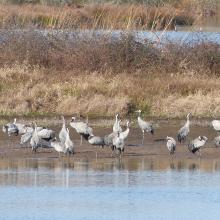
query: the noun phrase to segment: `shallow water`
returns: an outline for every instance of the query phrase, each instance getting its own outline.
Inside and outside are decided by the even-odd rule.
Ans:
[[[147,41],[151,42],[158,46],[166,45],[168,43],[175,43],[183,45],[192,45],[202,43],[211,43],[220,44],[220,32],[219,28],[200,30],[200,28],[194,27],[180,27],[178,31],[130,31],[135,37],[137,41],[143,43]],[[6,43],[11,37],[15,37],[18,39],[22,38],[27,35],[27,33],[33,32],[36,37],[41,37],[45,39],[45,43],[50,41],[52,36],[58,39],[64,40],[68,42],[74,42],[81,38],[87,39],[89,42],[91,38],[98,38],[101,36],[109,36],[107,39],[116,41],[121,38],[124,31],[118,30],[85,30],[81,31],[77,30],[78,31],[66,30],[37,30],[39,29],[33,30],[24,30],[19,29],[15,30],[0,30],[0,45]]]
[[[160,169],[150,169],[149,163],[154,168],[154,161],[150,161],[137,159],[121,161],[117,159],[110,164],[106,162],[98,162],[95,166],[84,161],[75,163],[69,163],[63,160],[42,160],[30,159],[12,160],[2,159],[0,166],[0,192],[1,198],[0,209],[1,219],[58,219],[129,219],[181,219],[218,219],[220,212],[218,208],[220,204],[220,173],[218,168],[211,171],[204,171],[201,166],[190,169],[175,165],[170,167],[163,166],[164,162],[161,161]],[[184,164],[183,161],[176,161],[173,163]],[[134,164],[139,165],[132,169],[128,167],[134,167]]]
[[[220,149],[213,148],[212,140],[217,134],[210,125],[210,120],[205,120],[192,121],[189,139],[195,138],[199,135],[205,135],[209,138],[207,146],[211,148],[204,149],[202,157],[190,154],[184,144],[177,146],[177,152],[173,160],[169,157],[164,142],[154,141],[169,135],[175,137],[177,131],[185,121],[171,120],[154,120],[155,135],[146,135],[144,147],[140,145],[142,135],[140,130],[132,125],[124,156],[121,161],[118,157],[111,158],[108,149],[100,149],[100,159],[89,158],[82,155],[82,151],[94,152],[94,148],[84,142],[83,146],[78,146],[80,137],[70,128],[71,137],[76,145],[77,149],[76,155],[72,158],[58,158],[55,152],[44,153],[49,149],[42,150],[35,155],[30,154],[30,149],[23,149],[22,153],[17,154],[21,149],[19,145],[19,137],[8,138],[5,134],[0,133],[0,193],[1,197],[0,208],[1,219],[13,220],[34,219],[48,220],[77,219],[105,219],[109,220],[128,219],[160,219],[164,220],[177,219],[198,219],[202,220],[213,219],[218,219],[220,212],[218,208],[220,204]],[[103,135],[111,132],[110,128],[95,127],[95,122],[91,122],[92,126],[96,135]],[[6,158],[4,152],[9,150],[15,155],[11,158]],[[58,131],[61,125],[57,125],[53,128]],[[29,152],[26,156],[22,154]]]

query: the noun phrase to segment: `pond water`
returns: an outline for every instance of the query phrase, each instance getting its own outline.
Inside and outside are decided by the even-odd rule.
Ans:
[[[51,39],[56,39],[65,40],[65,41],[73,44],[80,39],[82,39],[90,41],[92,37],[92,39],[99,38],[103,36],[107,39],[116,41],[121,38],[122,34],[126,33],[125,31],[117,30],[85,30],[81,31],[77,30],[76,31],[70,30],[23,30],[20,29],[16,30],[0,30],[0,46],[6,44],[10,38],[19,40],[23,38],[28,36],[37,39],[38,37],[42,38],[39,40],[43,43],[47,43],[51,41]],[[144,43],[149,41],[157,46],[165,45],[168,43],[172,43],[180,45],[192,45],[202,43],[213,43],[220,44],[220,30],[216,29],[208,31],[191,30],[191,27],[181,27],[181,31],[128,31],[133,34],[138,42]],[[35,35],[27,35],[31,33]]]
[[[180,166],[163,167],[163,160],[159,169],[153,169],[154,165],[154,161],[136,159],[121,161],[117,159],[110,164],[106,161],[100,162],[93,166],[85,161],[68,163],[62,159],[58,160],[20,159],[18,160],[2,159],[0,165],[0,193],[1,197],[0,208],[1,219],[13,220],[34,219],[39,220],[60,219],[104,219],[108,220],[129,219],[184,219],[218,219],[220,212],[219,208],[220,202],[220,173],[218,168],[207,171],[200,167],[189,166],[192,168],[181,167],[181,161],[177,161]],[[216,161],[208,161],[214,168]],[[152,169],[145,164],[152,164]],[[139,164],[139,166],[134,166],[134,164]]]

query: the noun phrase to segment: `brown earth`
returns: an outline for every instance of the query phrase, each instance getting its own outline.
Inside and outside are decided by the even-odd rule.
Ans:
[[[140,129],[136,128],[136,122],[132,124],[129,137],[126,142],[125,152],[121,160],[126,168],[127,165],[129,169],[139,169],[148,167],[147,169],[153,168],[157,169],[172,168],[189,168],[204,167],[204,169],[217,169],[220,165],[220,149],[214,147],[213,138],[217,136],[215,131],[211,127],[206,125],[210,122],[208,121],[197,122],[199,121],[193,121],[191,128],[190,135],[187,142],[184,144],[178,144],[176,152],[173,158],[169,155],[165,141],[159,141],[157,140],[168,136],[166,135],[176,137],[177,131],[185,121],[162,121],[154,121],[155,131],[155,136],[146,133],[144,145],[141,144],[142,136]],[[80,136],[71,128],[71,138],[74,142],[75,146],[75,155],[70,157],[63,155],[59,158],[58,153],[51,149],[38,149],[37,153],[32,153],[31,148],[19,145],[20,140],[19,136],[15,137],[9,137],[1,131],[0,138],[0,167],[5,165],[5,161],[15,161],[21,159],[39,159],[44,161],[47,163],[54,161],[51,164],[63,162],[62,164],[68,162],[69,165],[76,163],[84,163],[99,164],[102,168],[116,162],[120,161],[119,157],[115,154],[111,157],[111,151],[107,146],[103,149],[98,147],[92,146],[84,140],[82,146],[80,146]],[[201,158],[197,155],[190,153],[187,148],[188,141],[198,136],[199,135],[206,135],[209,139],[204,149],[202,149],[202,154]],[[95,136],[96,135],[104,136],[103,135],[111,133],[111,129],[100,127],[94,127]],[[61,126],[61,125],[52,128],[58,132]],[[143,168],[141,163],[145,164]],[[98,157],[96,158],[96,151]]]

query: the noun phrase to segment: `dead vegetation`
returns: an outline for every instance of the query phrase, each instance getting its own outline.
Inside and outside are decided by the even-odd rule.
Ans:
[[[192,44],[174,44],[170,43],[161,46],[159,41],[155,42],[147,40],[137,40],[134,32],[128,30],[142,29],[163,30],[172,29],[175,24],[181,23],[192,24],[203,12],[202,8],[191,5],[192,1],[182,0],[181,3],[169,4],[161,6],[154,6],[134,4],[124,4],[116,5],[111,3],[99,5],[95,4],[72,5],[55,6],[26,4],[18,5],[1,5],[0,10],[0,65],[0,115],[26,115],[65,114],[80,113],[92,117],[111,116],[118,112],[132,116],[135,110],[141,108],[145,114],[151,116],[182,117],[189,111],[198,116],[220,116],[220,101],[218,97],[220,85],[220,53],[219,44],[200,42]],[[79,29],[111,29],[107,32],[97,31],[98,32],[76,31]],[[116,29],[127,30],[115,33]],[[74,32],[69,32],[68,29],[74,29]]]
[[[200,15],[200,11],[196,12],[187,8],[187,10],[183,7],[175,7],[169,4],[157,7],[141,4],[114,4],[110,3],[100,4],[84,4],[79,6],[75,5],[53,6],[29,4],[16,5],[0,4],[0,28],[25,28],[29,27],[53,29],[109,29],[114,30],[118,29],[123,30],[134,29],[145,30],[149,29],[154,30],[173,29],[175,25],[192,25]]]
[[[129,33],[124,33],[116,40],[106,36],[93,37],[85,36],[75,37],[69,41],[55,38],[33,37],[34,31],[26,32],[21,41],[16,41],[17,37],[12,35],[1,47],[0,82],[0,111],[2,115],[28,115],[61,114],[70,115],[74,113],[81,113],[90,117],[113,116],[117,111],[125,115],[133,115],[135,110],[141,108],[145,114],[151,116],[182,117],[189,111],[198,116],[220,116],[220,100],[218,96],[220,88],[219,74],[220,68],[220,52],[218,44],[203,43],[188,45],[167,44],[161,48],[147,41],[142,43],[136,41],[135,37]]]

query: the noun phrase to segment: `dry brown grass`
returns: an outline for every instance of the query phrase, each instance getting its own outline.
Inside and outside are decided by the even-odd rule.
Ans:
[[[190,110],[194,115],[203,116],[220,116],[219,101],[218,95],[220,88],[220,54],[219,45],[207,43],[196,44],[189,46],[184,46],[169,44],[161,48],[147,41],[143,43],[137,42],[132,34],[125,33],[116,40],[104,35],[98,38],[74,36],[71,41],[58,39],[52,36],[45,38],[27,29],[18,42],[18,35],[10,34],[5,42],[0,45],[0,114],[5,115],[20,114],[25,115],[48,114],[64,114],[70,115],[74,113],[86,114],[92,117],[111,116],[118,112],[127,115],[133,115],[136,109],[142,109],[146,115],[155,116],[178,117],[184,116]]]
[[[1,88],[0,99],[0,110],[2,115],[7,115],[14,114],[19,115],[43,114],[47,113],[54,114],[63,114],[70,115],[74,113],[78,113],[92,117],[111,116],[118,112],[124,115],[133,115],[135,109],[141,108],[146,115],[154,116],[173,117],[181,117],[190,111],[195,115],[200,116],[220,116],[220,99],[218,95],[220,91],[220,81],[218,77],[211,78],[206,75],[176,74],[169,74],[165,77],[161,74],[146,76],[144,72],[136,72],[132,74],[123,73],[115,75],[109,72],[104,73],[90,72],[90,74],[82,74],[70,70],[66,72],[55,71],[51,73],[50,70],[37,67],[27,68],[27,64],[21,65],[16,64],[9,67],[2,67],[0,70]]]
[[[38,5],[0,5],[0,28],[21,27],[31,27],[57,29],[75,28],[86,29],[140,29],[144,30],[148,29],[157,30],[161,30],[165,28],[173,28],[175,23],[180,24],[187,24],[191,25],[197,16],[194,11],[184,10],[184,8],[176,8],[170,5],[162,6],[164,7],[147,6],[139,4],[121,4],[121,5],[109,3],[103,4],[90,4],[82,5],[79,7],[73,5],[69,6],[66,5],[61,7],[56,6]]]

